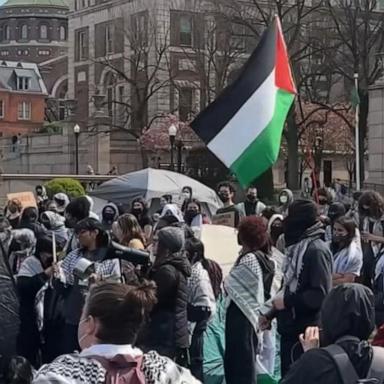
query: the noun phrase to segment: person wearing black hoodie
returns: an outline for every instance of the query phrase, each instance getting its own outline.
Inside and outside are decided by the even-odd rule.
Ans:
[[[154,308],[150,316],[150,321],[143,333],[143,337],[139,344],[145,351],[154,350],[160,354],[175,359],[181,365],[185,365],[189,343],[187,308],[187,301],[188,291],[187,280],[191,273],[191,266],[183,249],[185,240],[184,232],[181,228],[173,227],[165,227],[157,232],[153,240],[153,251],[156,257],[153,267],[149,272],[149,278],[155,282],[157,286],[157,295],[158,303]]]
[[[315,326],[319,324],[320,309],[324,299],[332,287],[332,255],[327,245],[323,240],[324,233],[323,226],[319,221],[315,203],[309,200],[296,200],[289,206],[288,215],[284,221],[284,235],[287,251],[285,265],[283,266],[284,280],[283,288],[277,294],[272,301],[273,309],[260,319],[261,328],[267,328],[267,322],[277,316],[278,331],[281,336],[281,368],[282,378],[288,371],[290,366],[303,352],[299,342],[299,335],[303,333],[308,326]]]
[[[325,300],[321,312],[322,335],[320,339],[322,346],[338,344],[345,352],[356,374],[360,380],[366,379],[372,362],[372,356],[379,352],[378,358],[382,359],[382,354],[380,350],[374,352],[367,340],[368,340],[375,327],[374,320],[374,297],[372,291],[368,288],[358,284],[343,284],[332,290]],[[308,340],[309,330],[307,330],[306,335],[301,337],[302,343],[307,352],[294,364],[282,382],[282,384],[305,384],[309,383],[324,384],[345,384],[332,356],[325,348],[318,348],[319,340],[315,336],[313,341]],[[382,381],[363,381],[368,383]],[[349,369],[342,369],[344,374]],[[353,383],[358,383],[357,379]]]
[[[22,213],[20,223],[19,221],[18,229],[24,229],[22,228],[30,229],[35,234],[36,238],[41,237],[47,235],[47,230],[38,222],[39,214],[37,208],[33,207],[28,207],[24,209]]]
[[[47,237],[37,239],[35,254],[26,258],[22,264],[18,273],[16,281],[20,304],[20,326],[17,343],[17,350],[18,354],[26,358],[37,368],[39,363],[38,359],[40,344],[40,336],[37,325],[37,320],[35,308],[35,299],[37,293],[49,279],[53,274],[52,261],[53,263],[52,248],[52,240]]]

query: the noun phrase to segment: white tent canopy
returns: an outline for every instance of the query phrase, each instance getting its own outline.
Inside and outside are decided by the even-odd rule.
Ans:
[[[215,191],[194,179],[179,173],[163,170],[148,168],[142,170],[126,174],[115,178],[104,183],[91,193],[92,196],[119,204],[130,204],[136,197],[142,197],[149,201],[160,198],[163,194],[169,194],[173,196],[173,202],[177,203],[181,203],[181,191],[183,187],[188,186],[192,188],[194,198],[205,204],[209,209],[210,213],[215,213],[217,209],[222,205]]]

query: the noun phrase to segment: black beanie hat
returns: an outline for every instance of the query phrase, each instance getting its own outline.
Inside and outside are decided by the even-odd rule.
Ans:
[[[304,234],[306,230],[314,225],[318,220],[318,209],[316,205],[313,201],[304,199],[300,199],[294,201],[289,207],[288,211],[288,215],[284,221],[283,225],[284,227],[285,240],[287,245],[291,245],[297,242]]]

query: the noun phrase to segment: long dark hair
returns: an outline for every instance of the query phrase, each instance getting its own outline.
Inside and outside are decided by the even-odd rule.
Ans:
[[[379,219],[383,216],[384,212],[384,201],[382,197],[378,192],[374,191],[365,191],[361,196],[359,200],[359,213],[364,216],[368,214],[369,216],[374,218]],[[365,212],[364,206],[369,206],[369,212]]]
[[[185,249],[188,255],[189,259],[192,265],[197,262],[201,262],[202,266],[208,273],[213,291],[216,299],[218,298],[221,293],[221,288],[223,279],[223,275],[222,270],[219,264],[212,260],[205,258],[205,249],[204,245],[200,240],[193,237],[186,241]]]
[[[337,223],[338,224],[345,228],[347,232],[347,236],[345,240],[341,246],[332,242],[331,244],[331,248],[332,252],[336,252],[341,249],[349,247],[349,246],[355,237],[356,235],[356,225],[353,219],[347,218],[349,217],[342,216],[335,220],[334,225]]]

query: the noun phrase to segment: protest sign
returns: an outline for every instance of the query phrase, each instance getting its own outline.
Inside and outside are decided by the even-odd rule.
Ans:
[[[32,207],[36,207],[37,209],[37,205],[35,197],[33,193],[33,192],[28,191],[30,192],[8,193],[7,196],[8,201],[13,200],[19,200],[23,208]]]
[[[235,226],[235,212],[231,211],[233,212],[228,212],[215,215],[212,218],[212,224],[217,225],[221,225],[230,227],[234,228]]]

